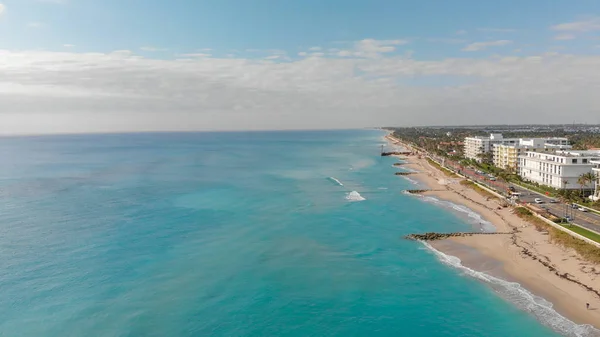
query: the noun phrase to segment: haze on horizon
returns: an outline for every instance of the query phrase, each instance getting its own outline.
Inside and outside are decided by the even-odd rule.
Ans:
[[[91,132],[229,130],[360,128],[372,126],[511,124],[600,123],[600,2],[588,1],[553,3],[537,0],[524,3],[514,0],[495,3],[467,0],[449,2],[376,0],[372,1],[299,1],[239,0],[162,2],[157,0],[107,1],[79,0],[0,0],[0,134],[80,133]]]

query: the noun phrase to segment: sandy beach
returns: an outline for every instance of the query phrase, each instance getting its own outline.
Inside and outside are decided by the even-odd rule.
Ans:
[[[432,189],[422,194],[468,207],[496,226],[497,232],[511,232],[518,227],[516,234],[478,235],[467,237],[458,237],[429,243],[436,249],[446,254],[458,257],[464,266],[513,282],[517,282],[534,294],[542,297],[552,303],[555,310],[577,324],[589,324],[600,329],[600,296],[584,286],[585,285],[600,291],[600,265],[595,265],[584,260],[574,250],[550,243],[548,234],[537,230],[534,226],[525,222],[513,213],[513,207],[501,208],[499,200],[486,198],[472,189],[459,184],[461,178],[451,178],[430,164],[426,159],[415,156],[403,156],[406,164],[402,166],[419,172],[410,176]],[[560,277],[556,274],[567,274],[581,284]],[[551,271],[548,266],[554,267],[556,271]],[[586,309],[586,303],[590,303],[590,308]],[[395,143],[396,139],[387,138]],[[527,248],[528,254],[522,252]]]

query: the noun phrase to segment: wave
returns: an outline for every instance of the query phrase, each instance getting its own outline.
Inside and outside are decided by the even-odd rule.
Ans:
[[[340,186],[344,186],[337,178],[333,177],[328,177],[328,179],[334,182],[338,185]]]
[[[367,200],[362,196],[361,196],[359,192],[355,191],[351,191],[353,192],[349,192],[346,196],[346,200],[354,202],[357,201],[362,201]]]
[[[385,187],[379,187],[378,190],[386,190],[389,188]]]
[[[453,203],[453,202],[441,200],[434,197],[428,196],[418,195],[425,201],[465,214],[470,218],[470,223],[479,226],[481,231],[486,232],[494,232],[498,229],[490,222],[482,218],[480,214],[477,213],[469,208],[465,206]]]
[[[408,177],[409,176],[403,176],[404,179],[408,181],[414,185],[420,185],[420,182],[417,181]]]
[[[552,303],[540,297],[533,294],[524,288],[518,283],[506,281],[484,273],[469,268],[463,265],[458,257],[448,255],[434,248],[426,242],[422,242],[427,249],[434,253],[439,260],[443,263],[459,270],[471,277],[487,283],[502,297],[508,300],[520,309],[529,313],[535,317],[542,323],[557,332],[565,336],[582,337],[586,337],[599,336],[600,330],[597,329],[590,325],[579,325],[569,320],[554,310]]]

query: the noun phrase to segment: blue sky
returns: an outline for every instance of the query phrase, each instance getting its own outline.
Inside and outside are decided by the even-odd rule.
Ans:
[[[179,1],[129,0],[0,0],[0,133],[94,132],[105,131],[260,129],[359,127],[375,125],[410,125],[536,122],[542,119],[548,123],[577,122],[600,123],[599,99],[600,81],[600,0],[562,1],[473,1],[311,0],[293,1],[257,0]]]
[[[247,49],[284,50],[292,54],[314,46],[337,48],[348,42],[369,38],[384,40],[393,39],[410,39],[411,44],[398,48],[398,52],[410,50],[416,55],[426,59],[462,56],[461,48],[469,42],[505,40],[513,41],[509,48],[532,52],[543,51],[558,46],[568,46],[576,52],[592,51],[591,47],[569,40],[557,41],[553,39],[556,34],[549,29],[552,25],[583,19],[590,13],[600,13],[600,1],[473,1],[469,0],[449,1],[413,1],[383,0],[363,1],[313,0],[291,1],[262,0],[168,1],[146,0],[3,0],[6,9],[0,24],[4,32],[0,47],[4,49],[33,49],[60,50],[64,44],[74,44],[77,51],[109,52],[115,50],[135,50],[149,46],[167,50],[159,57],[169,57],[178,53],[190,53],[210,47],[215,55],[235,53],[253,56]],[[479,53],[485,55],[507,51],[495,48]],[[456,43],[435,43],[444,39],[454,39]]]

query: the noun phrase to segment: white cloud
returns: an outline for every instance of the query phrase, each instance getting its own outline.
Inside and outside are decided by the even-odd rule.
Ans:
[[[517,30],[516,29],[508,28],[478,28],[478,31],[484,32],[497,33],[510,33],[517,32]]]
[[[2,4],[0,4],[0,15],[2,15],[5,11],[5,6]]]
[[[464,49],[463,47],[462,51],[477,51],[485,49],[488,47],[492,47],[503,46],[508,45],[513,43],[512,41],[508,40],[496,40],[498,41],[478,42],[467,45]]]
[[[302,57],[307,56],[308,53],[306,52],[300,52],[299,51],[298,56],[304,56]]]
[[[265,59],[269,60],[273,60],[281,58],[281,56],[279,55],[273,55],[265,57]]]
[[[143,46],[145,47],[140,47],[140,50],[150,52],[157,52],[166,51],[168,50],[164,48],[160,48],[149,46]]]
[[[44,26],[44,24],[40,22],[29,22],[28,24],[27,22],[27,27],[30,28],[37,29],[35,28],[40,28]]]
[[[551,27],[552,30],[566,32],[588,32],[600,30],[600,18],[594,17],[595,18],[590,18],[586,20],[559,24]]]
[[[323,49],[320,47],[315,47],[317,46],[309,48],[310,51],[319,51]]]
[[[165,60],[140,57],[128,50],[109,53],[87,53],[32,51],[0,51],[0,117],[0,133],[178,130],[360,127],[378,125],[476,124],[481,123],[538,122],[542,117],[545,123],[565,122],[565,117],[581,122],[598,123],[600,118],[594,107],[600,106],[600,56],[586,56],[552,53],[526,57],[451,58],[434,61],[423,61],[381,52],[376,59],[352,55],[359,50],[348,50],[352,54],[342,58],[308,57],[293,61],[271,62],[261,59],[197,57],[193,59]],[[486,114],[480,113],[484,105]]]
[[[465,30],[459,30],[454,33],[457,35],[463,35],[467,34],[467,31]]]
[[[383,54],[392,52],[396,50],[395,46],[408,44],[410,42],[407,40],[403,40],[399,39],[395,40],[385,40],[365,39],[355,43],[355,51],[353,55],[359,57],[365,57],[370,58],[379,57]]]
[[[571,40],[576,38],[576,36],[572,34],[559,34],[554,37],[555,40]]]
[[[63,47],[68,48],[72,48],[76,46],[72,44],[71,44],[63,44]]]

